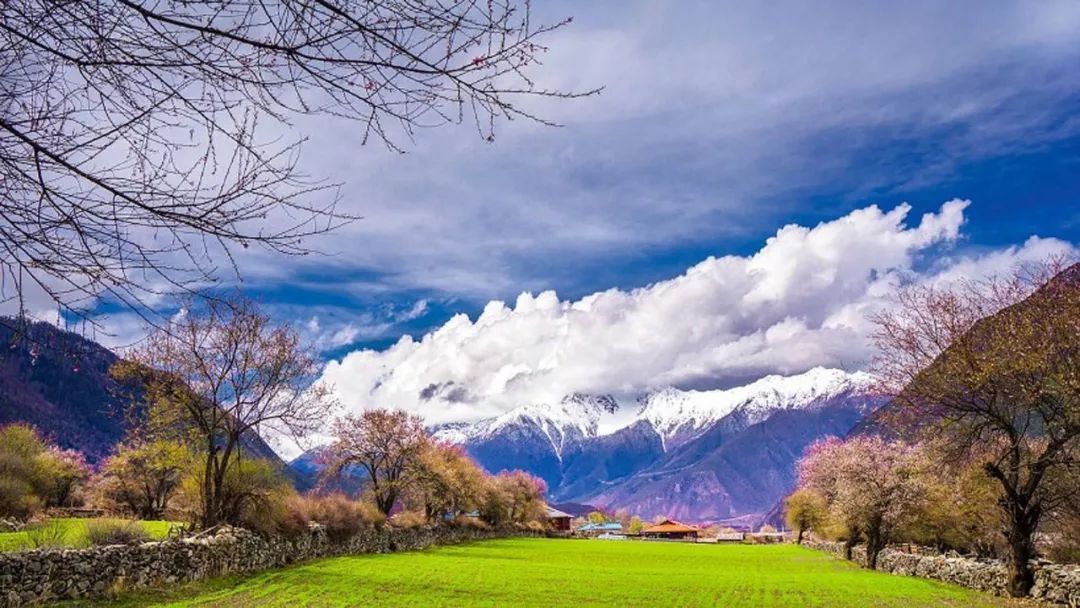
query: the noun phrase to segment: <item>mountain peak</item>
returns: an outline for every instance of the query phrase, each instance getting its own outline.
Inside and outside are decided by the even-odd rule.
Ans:
[[[803,373],[789,376],[769,375],[749,384],[732,388],[702,391],[667,388],[646,396],[641,402],[638,418],[649,422],[666,442],[674,439],[683,440],[710,426],[725,417],[737,412],[747,417],[749,422],[755,422],[780,409],[801,409],[841,395],[866,393],[873,379],[865,372],[850,373],[839,369],[816,367]]]

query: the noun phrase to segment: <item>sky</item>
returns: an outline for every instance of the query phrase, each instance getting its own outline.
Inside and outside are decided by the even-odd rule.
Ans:
[[[722,388],[771,373],[797,373],[818,365],[861,369],[870,355],[865,317],[901,280],[933,280],[1005,270],[1015,261],[1071,252],[1080,241],[1080,6],[1074,2],[738,3],[617,1],[532,3],[538,18],[554,21],[573,15],[573,23],[545,39],[549,49],[533,75],[542,86],[575,90],[605,87],[600,95],[570,101],[535,99],[526,107],[563,125],[557,129],[520,121],[499,125],[495,142],[485,142],[467,125],[422,131],[403,155],[362,141],[361,128],[323,117],[295,122],[297,133],[309,138],[300,158],[306,172],[341,184],[342,208],[363,218],[310,244],[323,254],[289,259],[259,251],[239,252],[242,287],[280,318],[294,323],[328,361],[325,375],[348,408],[405,407],[435,422],[476,419],[527,402],[575,392],[633,393],[663,386]],[[114,312],[107,344],[128,343],[142,331],[133,319]]]

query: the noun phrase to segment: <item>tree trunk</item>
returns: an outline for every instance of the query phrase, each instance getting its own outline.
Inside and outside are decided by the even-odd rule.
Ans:
[[[876,569],[879,555],[885,544],[882,536],[879,531],[872,530],[867,532],[866,563],[866,567],[870,569]]]
[[[800,527],[798,531],[797,538],[797,544],[800,545],[802,543],[805,530],[804,528]]]
[[[1014,504],[1009,507],[1009,528],[1006,534],[1009,547],[1009,557],[1007,561],[1008,573],[1007,591],[1014,597],[1023,597],[1028,595],[1034,583],[1034,573],[1030,562],[1035,556],[1034,535],[1038,519],[1037,514]]]
[[[858,535],[857,531],[853,530],[849,537],[845,542],[844,546],[845,554],[845,559],[852,561],[852,551],[858,540]]]

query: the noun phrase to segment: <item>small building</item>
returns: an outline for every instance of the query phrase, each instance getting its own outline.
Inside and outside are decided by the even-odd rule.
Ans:
[[[647,539],[682,540],[697,540],[701,529],[668,519],[666,519],[658,523],[642,530],[642,536]]]
[[[564,512],[549,506],[547,509],[547,520],[550,527],[555,530],[568,532],[571,531],[571,524],[573,516]]]
[[[622,524],[618,522],[604,522],[602,523],[588,523],[578,528],[576,532],[584,536],[595,537],[602,535],[622,535]]]

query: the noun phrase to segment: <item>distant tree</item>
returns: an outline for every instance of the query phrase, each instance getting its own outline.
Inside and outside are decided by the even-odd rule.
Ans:
[[[809,447],[799,466],[799,488],[815,492],[825,500],[831,517],[846,526],[849,534],[848,549],[861,536],[865,538],[867,547],[867,567],[874,569],[880,552],[892,538],[894,533],[914,517],[925,498],[925,489],[920,475],[923,465],[918,450],[899,441],[886,441],[876,436],[855,436],[843,442],[833,437],[819,441]]]
[[[352,219],[335,211],[336,193],[298,171],[298,154],[303,138],[286,136],[302,116],[332,116],[357,121],[359,141],[375,139],[398,151],[400,138],[413,138],[420,127],[470,121],[484,139],[493,139],[496,121],[517,118],[551,124],[517,102],[526,97],[567,98],[577,94],[541,88],[527,75],[545,51],[543,40],[570,20],[543,25],[531,15],[529,2],[396,2],[309,0],[202,2],[104,0],[58,4],[45,0],[8,0],[0,4],[0,242],[0,277],[20,302],[28,290],[44,291],[57,303],[78,310],[102,294],[141,312],[151,310],[163,289],[184,288],[211,280],[232,247],[262,246],[292,255],[307,252],[303,240]]]
[[[63,449],[51,444],[32,425],[15,423],[0,427],[0,516],[23,518],[29,517],[43,507],[63,507],[72,506],[82,486],[89,479],[90,469],[82,453],[75,450]]]
[[[72,449],[63,449],[51,445],[41,457],[43,461],[43,474],[48,481],[49,488],[45,498],[48,506],[67,507],[74,506],[83,485],[90,479],[91,470],[83,453]]]
[[[436,521],[445,514],[455,516],[478,508],[481,501],[485,482],[485,474],[464,452],[460,446],[432,440],[425,443],[413,465],[409,467],[405,492],[407,505],[411,508],[424,512],[429,521]]]
[[[950,449],[949,460],[981,457],[984,471],[1001,485],[1000,507],[1005,519],[1004,533],[1010,550],[1008,591],[1015,596],[1027,595],[1035,580],[1030,561],[1035,555],[1035,535],[1045,515],[1060,508],[1075,493],[1080,472],[1080,336],[1080,263],[1067,268],[1059,260],[1016,268],[1010,275],[982,281],[962,281],[945,285],[915,285],[898,291],[895,305],[875,317],[878,354],[873,371],[882,379],[883,389],[894,396],[896,414],[889,422],[903,431],[931,434]]]
[[[538,521],[544,518],[546,514],[546,504],[544,500],[547,489],[546,484],[543,479],[520,470],[508,472],[504,471],[495,476],[495,482],[499,484],[508,497],[509,521],[516,523],[526,523],[530,521]]]
[[[428,436],[422,420],[417,416],[401,411],[380,410],[368,410],[357,416],[346,416],[338,420],[334,425],[335,440],[328,450],[326,458],[328,467],[325,473],[329,476],[341,474],[347,467],[356,466],[366,473],[367,490],[380,512],[387,516],[413,480],[411,476],[428,444]]]
[[[249,299],[208,300],[201,309],[190,309],[126,354],[128,358],[114,365],[113,374],[121,379],[136,379],[142,382],[143,394],[150,411],[146,419],[150,436],[183,428],[204,461],[200,476],[202,502],[199,523],[206,528],[227,521],[227,480],[232,468],[239,465],[244,439],[264,433],[300,438],[323,424],[335,403],[329,386],[315,381],[320,363],[312,351],[301,344],[299,334],[289,327],[276,324]]]
[[[547,490],[545,482],[540,478],[519,470],[502,472],[490,479],[481,511],[482,518],[490,524],[497,525],[508,523],[523,524],[544,519],[546,513],[544,497]]]
[[[803,488],[797,490],[785,499],[785,515],[788,526],[797,531],[797,544],[801,544],[806,531],[817,528],[824,523],[827,515],[827,505],[824,498],[812,490]]]
[[[197,458],[186,445],[178,441],[159,440],[155,441],[138,441],[120,445],[114,454],[101,465],[101,473],[97,488],[105,499],[117,504],[141,519],[152,520],[161,519],[169,506],[169,502],[179,487],[184,474],[191,471]]]
[[[607,516],[603,512],[597,511],[591,511],[587,516],[588,522],[595,524],[601,524],[607,522]]]
[[[627,530],[630,534],[640,534],[644,528],[644,524],[642,520],[639,516],[635,515],[631,518]]]

